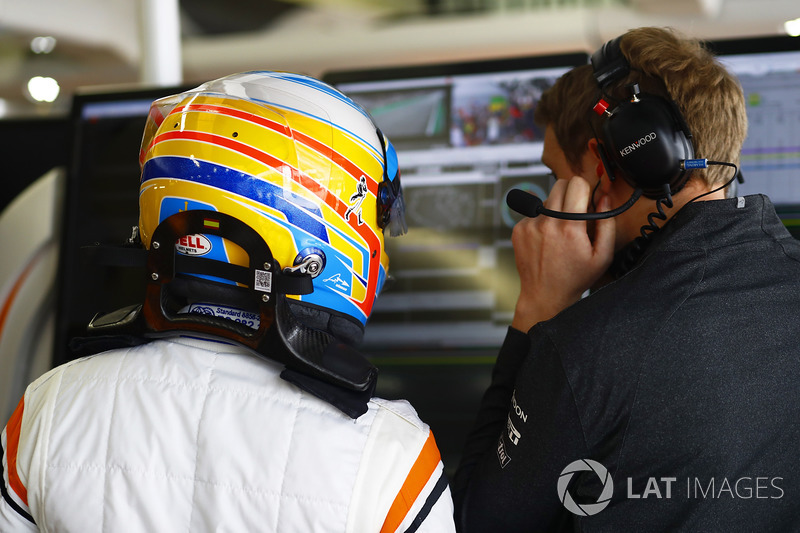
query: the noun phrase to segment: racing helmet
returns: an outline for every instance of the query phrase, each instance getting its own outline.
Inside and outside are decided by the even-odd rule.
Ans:
[[[253,232],[268,246],[272,270],[277,274],[302,274],[311,278],[312,290],[284,290],[291,312],[318,329],[328,330],[349,343],[357,343],[387,276],[388,260],[384,246],[384,230],[395,236],[406,231],[397,157],[394,148],[363,108],[334,88],[309,76],[284,72],[252,71],[220,78],[183,93],[156,100],[150,108],[140,151],[139,234],[144,247],[152,252],[158,228],[171,217],[193,212],[203,214],[190,234],[168,234],[177,255],[199,257],[240,267],[248,266],[252,252],[246,244],[211,231],[219,227],[221,217],[234,219]],[[200,314],[231,313],[230,319],[247,324],[249,315],[196,301],[188,311]],[[226,276],[195,273],[190,278],[204,280],[206,286],[242,285]]]

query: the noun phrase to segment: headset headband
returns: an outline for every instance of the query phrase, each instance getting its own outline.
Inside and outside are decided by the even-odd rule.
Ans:
[[[600,48],[592,54],[591,59],[595,80],[602,90],[615,81],[619,80],[629,73],[630,69],[630,64],[621,52],[620,45],[622,35],[616,38],[607,42]]]

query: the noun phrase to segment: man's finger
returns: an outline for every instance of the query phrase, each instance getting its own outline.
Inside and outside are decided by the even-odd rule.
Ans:
[[[562,210],[564,196],[569,180],[563,179],[557,179],[555,183],[551,189],[545,202],[545,207],[552,210]]]
[[[574,213],[583,213],[587,212],[591,191],[591,187],[585,179],[579,176],[576,176],[568,180],[564,197],[563,206],[563,211]]]

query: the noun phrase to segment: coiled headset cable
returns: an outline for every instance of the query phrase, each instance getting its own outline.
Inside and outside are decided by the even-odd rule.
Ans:
[[[617,253],[611,268],[612,275],[617,279],[629,271],[639,260],[650,243],[653,235],[664,226],[658,226],[657,220],[666,221],[667,217],[664,207],[672,208],[674,204],[670,184],[664,184],[664,195],[656,200],[656,211],[650,213],[647,217],[648,223],[641,227],[639,236]],[[714,189],[701,194],[688,201],[685,205],[692,203],[703,197],[713,194],[728,187],[733,181],[738,179],[740,183],[744,180],[736,164],[728,162],[712,161],[704,159],[694,159],[681,162],[683,169],[689,169],[706,168],[710,165],[728,166],[734,169],[734,175],[722,185]]]

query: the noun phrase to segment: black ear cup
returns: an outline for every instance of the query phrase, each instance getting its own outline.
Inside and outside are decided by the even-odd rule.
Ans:
[[[689,130],[675,103],[657,95],[640,93],[635,85],[631,89],[630,98],[622,101],[612,111],[607,111],[608,104],[602,97],[594,111],[606,115],[599,141],[601,155],[610,177],[623,177],[632,187],[642,189],[645,196],[655,199],[664,197],[664,186],[668,184],[672,193],[678,192],[688,179],[690,170],[683,170],[683,160],[694,158],[694,151]],[[602,92],[613,82],[620,80],[630,72],[630,66],[620,49],[621,36],[606,43],[592,55],[591,60],[595,79]]]
[[[616,176],[624,178],[633,188],[641,188],[645,196],[655,198],[663,196],[664,184],[669,184],[673,194],[681,189],[688,177],[688,172],[682,168],[682,160],[694,158],[692,143],[681,126],[680,119],[674,115],[673,106],[666,100],[658,96],[643,94],[630,101],[622,102],[605,121],[602,131],[602,142],[608,163]]]

